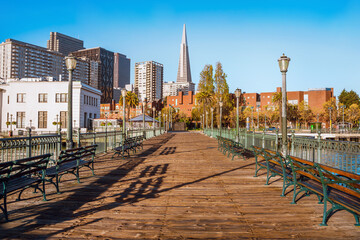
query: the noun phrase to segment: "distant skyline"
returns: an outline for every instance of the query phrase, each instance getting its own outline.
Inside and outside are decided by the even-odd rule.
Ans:
[[[271,92],[281,85],[281,74],[276,60],[284,53],[291,59],[287,76],[287,90],[292,91],[305,91],[309,88],[318,88],[333,87],[337,97],[344,88],[360,93],[360,32],[360,1],[353,0],[333,1],[260,0],[256,1],[183,1],[179,2],[143,1],[67,1],[22,1],[15,0],[2,2],[2,23],[0,29],[0,41],[10,38],[46,47],[50,32],[59,32],[83,40],[86,48],[100,47],[127,55],[131,60],[131,82],[134,82],[134,62],[154,61],[164,64],[164,81],[176,81],[183,24],[186,24],[187,36],[191,68],[192,81],[197,84],[199,80],[199,75],[205,64],[215,64],[219,60],[223,65],[231,92],[240,87],[245,92]]]

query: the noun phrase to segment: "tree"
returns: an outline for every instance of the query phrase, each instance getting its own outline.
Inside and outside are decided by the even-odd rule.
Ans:
[[[360,112],[360,108],[358,104],[353,104],[349,107],[348,107],[345,113],[346,117],[346,120],[354,126],[359,126]]]
[[[326,122],[330,122],[330,109],[328,108],[332,108],[331,111],[331,117],[332,123],[336,122],[338,117],[338,111],[337,107],[336,100],[335,98],[331,98],[329,101],[325,102],[323,106],[323,110],[321,114],[322,119]]]
[[[223,112],[224,119],[227,124],[230,124],[231,120],[231,111],[233,108],[234,103],[230,98],[229,92],[229,88],[226,80],[227,76],[224,72],[222,66],[221,62],[217,62],[216,65],[214,78],[215,88],[215,99],[217,104],[220,100],[220,97],[223,103],[222,114]],[[218,123],[220,121],[219,116],[220,118],[220,110],[219,106],[216,106],[218,119]]]
[[[301,101],[298,106],[298,110],[300,123],[305,124],[305,128],[307,128],[309,123],[313,120],[314,116],[314,114],[310,108],[303,102],[305,101]]]
[[[360,98],[358,94],[354,91],[352,90],[348,92],[344,89],[343,90],[339,96],[339,102],[343,104],[348,107],[354,104],[360,105]]]
[[[127,115],[128,113],[128,120],[130,117],[130,113],[131,109],[137,107],[139,103],[139,98],[138,100],[137,94],[136,94],[132,92],[128,91],[125,97],[125,105],[128,110]],[[121,95],[119,102],[121,105],[122,107],[123,100]]]

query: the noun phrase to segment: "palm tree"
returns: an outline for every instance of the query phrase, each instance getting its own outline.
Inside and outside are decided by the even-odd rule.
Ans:
[[[277,92],[273,94],[272,101],[278,109],[279,115],[279,127],[283,126],[282,125],[282,117],[281,119],[282,113],[282,92]]]
[[[131,109],[137,107],[139,103],[139,100],[136,94],[133,92],[128,91],[125,97],[125,103],[127,110],[128,108],[127,118],[129,119],[130,117],[130,113]],[[122,103],[122,95],[119,102]]]
[[[198,101],[202,104],[203,109],[203,113],[205,116],[206,109],[206,105],[209,109],[211,103],[213,102],[213,94],[211,92],[207,91],[202,91],[204,92],[200,92],[196,97]]]

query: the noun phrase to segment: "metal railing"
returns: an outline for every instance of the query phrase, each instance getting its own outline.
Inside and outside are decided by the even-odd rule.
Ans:
[[[292,156],[315,162],[337,168],[342,170],[360,174],[360,143],[355,142],[328,140],[321,139],[321,134],[318,134],[317,138],[295,136],[293,133],[288,135],[288,153]],[[269,133],[261,132],[263,133],[250,132],[245,129],[240,129],[239,134],[239,140],[237,140],[235,129],[221,129],[221,136],[224,137],[229,138],[235,141],[238,141],[243,144],[245,148],[250,150],[251,145],[276,151],[281,151],[281,135],[277,133]],[[220,129],[205,129],[204,132],[207,135],[215,138],[220,135]]]
[[[37,136],[32,136],[30,131],[26,137],[0,138],[0,162],[5,162],[48,153],[52,154],[55,159],[57,158],[61,150],[66,149],[66,135],[62,133],[58,134]],[[106,152],[116,147],[120,146],[123,140],[123,135],[122,131],[107,131],[103,132],[83,133],[76,132],[73,136],[73,140],[75,144],[75,147],[82,146],[88,146],[94,144],[98,145],[96,153]],[[163,134],[165,132],[164,128],[154,128],[156,129],[134,130],[127,130],[127,137],[143,136],[147,139]]]

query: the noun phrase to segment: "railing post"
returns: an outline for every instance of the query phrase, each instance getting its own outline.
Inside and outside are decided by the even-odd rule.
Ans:
[[[262,148],[265,148],[265,129],[263,130],[262,143]]]
[[[104,149],[105,151],[103,152],[107,152],[107,142],[108,138],[107,133],[107,128],[105,129],[105,133],[104,146],[105,146]]]
[[[275,149],[277,153],[278,151],[279,137],[279,129],[276,129],[276,133],[275,146],[276,144]]]
[[[294,156],[294,151],[295,143],[294,145],[295,137],[294,131],[292,131],[291,140],[291,155]]]
[[[248,141],[247,136],[247,129],[245,129],[245,144],[244,145],[246,149],[247,147],[247,139]]]
[[[94,132],[93,135],[93,145],[97,144],[96,143],[96,132]]]
[[[56,143],[56,147],[55,154],[56,154],[55,158],[58,159],[59,154],[60,155],[62,144],[61,129],[59,129],[58,132],[58,137],[59,139],[57,145]]]
[[[318,149],[318,154],[316,155],[318,155],[317,159],[318,157],[317,162],[320,163],[321,163],[321,131],[318,131],[318,147],[317,151]]]
[[[253,132],[252,136],[253,134],[253,141],[252,145],[255,146],[255,131],[254,128],[252,134]]]
[[[80,134],[80,128],[78,128],[78,132],[77,136],[78,140],[77,138],[78,142],[78,147],[81,147],[81,143]]]
[[[32,142],[31,127],[30,129],[29,127],[27,142],[27,157],[31,157],[32,143]]]

